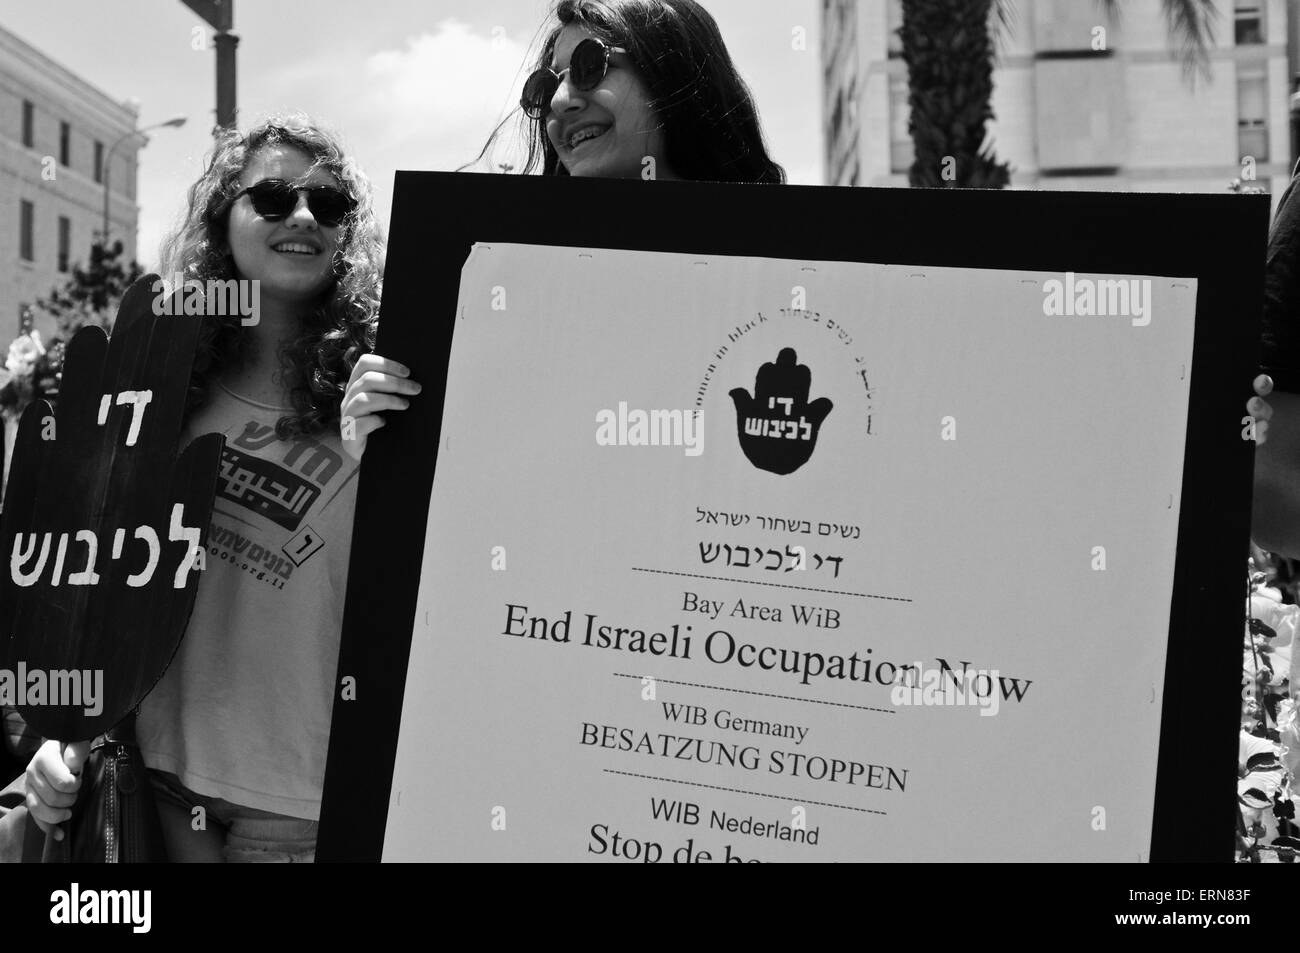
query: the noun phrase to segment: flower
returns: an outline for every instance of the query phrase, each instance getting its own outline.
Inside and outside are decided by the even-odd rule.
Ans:
[[[1300,605],[1293,604],[1297,594],[1298,577],[1293,566],[1282,573],[1271,556],[1252,547],[1252,557],[1248,562],[1248,599],[1243,644],[1241,731],[1239,736],[1238,799],[1242,836],[1238,836],[1238,861],[1260,863],[1262,850],[1283,862],[1294,862],[1293,850],[1300,846],[1295,819],[1300,803],[1291,788],[1300,769],[1300,614]]]
[[[11,344],[6,362],[9,372],[8,379],[0,389],[0,411],[7,419],[18,419],[33,400],[44,399],[54,406],[60,388],[64,358],[64,343],[56,337],[46,346],[37,330],[19,337]]]
[[[39,330],[34,330],[27,334],[21,335],[11,343],[5,365],[8,371],[15,376],[24,377],[30,377],[34,372],[36,364],[40,357],[45,356],[46,350],[41,341]]]
[[[1248,624],[1245,638],[1243,667],[1250,676],[1256,675],[1256,665],[1263,685],[1278,689],[1289,679],[1292,694],[1300,691],[1294,676],[1300,674],[1293,671],[1293,664],[1300,664],[1293,650],[1296,631],[1300,626],[1300,605],[1282,603],[1280,590],[1262,586],[1255,589],[1249,600],[1249,617],[1272,631],[1250,632],[1252,625]]]

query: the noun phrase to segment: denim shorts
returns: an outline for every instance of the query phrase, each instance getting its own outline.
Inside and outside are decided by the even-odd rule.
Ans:
[[[203,808],[207,824],[219,827],[226,834],[223,852],[226,862],[262,863],[314,862],[318,822],[244,807],[222,799],[200,795],[185,787],[175,774],[150,769],[149,773],[158,805],[168,804],[180,808],[191,816],[195,807]]]

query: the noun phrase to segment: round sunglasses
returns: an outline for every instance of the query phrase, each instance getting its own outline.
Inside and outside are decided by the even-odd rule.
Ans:
[[[291,215],[297,207],[299,193],[306,193],[309,211],[319,224],[326,227],[337,227],[356,207],[355,200],[339,189],[329,186],[296,186],[283,179],[265,179],[241,190],[230,199],[231,207],[241,196],[248,195],[254,210],[260,217],[270,221],[278,221]]]
[[[563,75],[567,72],[575,88],[584,92],[592,90],[602,82],[606,75],[609,65],[609,58],[612,53],[627,53],[624,48],[607,46],[603,41],[597,38],[587,38],[578,43],[571,54],[569,67],[558,74],[547,67],[540,68],[532,73],[525,82],[520,104],[525,114],[530,118],[536,120],[543,118],[550,110],[550,104],[562,80]]]

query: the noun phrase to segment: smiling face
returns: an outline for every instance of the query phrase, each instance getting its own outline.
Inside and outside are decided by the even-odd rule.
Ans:
[[[567,72],[551,101],[551,111],[545,118],[547,135],[562,164],[573,176],[638,177],[642,175],[644,157],[651,156],[655,161],[655,177],[661,179],[673,178],[664,158],[664,134],[650,105],[650,94],[626,54],[611,53],[606,76],[595,88],[585,92],[577,89]],[[558,35],[550,67],[556,74],[567,70],[574,47],[583,40],[595,35],[584,26],[570,23]]]
[[[260,294],[266,298],[306,305],[318,298],[333,282],[333,257],[337,249],[338,227],[322,227],[310,213],[306,193],[298,192],[296,209],[284,219],[268,220],[257,213],[249,196],[243,194],[229,211],[227,238],[239,279],[260,280]],[[305,152],[291,146],[273,145],[261,148],[253,157],[240,177],[239,188],[243,189],[268,179],[281,179],[303,186],[323,185],[342,188],[335,176],[321,168],[312,169],[312,160]]]

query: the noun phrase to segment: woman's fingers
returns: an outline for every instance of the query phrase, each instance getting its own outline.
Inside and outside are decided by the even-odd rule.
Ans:
[[[383,425],[383,418],[378,415],[386,411],[407,409],[410,405],[409,397],[419,394],[422,389],[420,384],[409,379],[410,370],[396,361],[370,354],[361,356],[354,368],[340,406],[340,427],[344,449],[353,460],[361,461],[368,435]]]
[[[1266,439],[1268,427],[1268,422],[1272,417],[1273,409],[1270,403],[1263,398],[1271,393],[1274,385],[1270,375],[1262,374],[1253,379],[1253,387],[1257,396],[1250,398],[1247,403],[1246,408],[1248,413],[1254,420],[1253,436],[1256,447],[1262,446]]]
[[[354,366],[348,382],[347,390],[351,391],[355,389],[359,381],[367,375],[374,375],[381,378],[386,377],[397,379],[406,379],[410,377],[409,369],[397,362],[372,354],[367,354],[360,357]]]
[[[356,433],[359,440],[364,444],[365,438],[376,430],[385,425],[386,421],[383,417],[376,415],[369,415],[357,420],[356,427]]]
[[[77,790],[80,785],[80,780],[76,779],[76,786],[70,791],[61,790],[53,786],[44,778],[38,774],[33,777],[29,776],[26,780],[26,785],[29,795],[33,795],[44,805],[49,808],[59,809],[72,807],[77,797]]]
[[[394,361],[375,354],[365,354],[360,357],[354,367],[352,377],[368,372],[375,371],[380,373],[400,377],[410,377],[410,370],[406,366]]]
[[[90,742],[74,742],[61,746],[62,761],[71,774],[79,776],[83,765],[89,757],[90,749]]]
[[[72,814],[71,810],[58,808],[52,808],[41,802],[34,793],[29,792],[26,799],[29,815],[41,831],[47,834],[53,834],[56,840],[63,840],[63,833],[57,825],[71,818]]]
[[[394,376],[374,371],[370,371],[352,379],[345,393],[345,400],[349,397],[368,392],[374,392],[415,395],[423,389],[420,384],[407,378]]]
[[[1260,397],[1253,397],[1248,401],[1247,406],[1248,413],[1255,418],[1257,422],[1267,421],[1271,419],[1273,409],[1271,405]]]
[[[88,753],[89,743],[83,743],[76,745],[66,745],[56,740],[51,739],[44,742],[33,756],[26,770],[26,777],[29,788],[34,780],[45,782],[57,790],[65,792],[75,792],[80,786],[80,778],[70,771],[64,760],[65,749],[80,748]]]
[[[81,742],[66,744],[52,739],[44,742],[30,761],[25,773],[26,796],[25,801],[31,817],[42,831],[61,841],[65,835],[58,825],[71,818],[73,806],[82,783],[80,772],[89,753],[90,742]]]
[[[352,416],[357,418],[387,410],[408,408],[410,403],[406,398],[396,394],[377,392],[360,392],[352,397],[347,406],[347,412]]]
[[[25,801],[30,815],[44,833],[52,833],[58,841],[63,836],[57,825],[73,816],[70,809],[76,800],[76,793],[81,784],[81,779],[67,771],[60,758],[57,763],[52,763],[48,757],[42,758],[43,752],[38,752],[29,766],[25,778],[27,793]],[[53,752],[59,757],[57,741]]]
[[[371,414],[358,418],[344,418],[342,446],[345,452],[355,461],[360,462],[364,453],[367,437],[373,432],[386,424],[384,418],[376,414]]]

